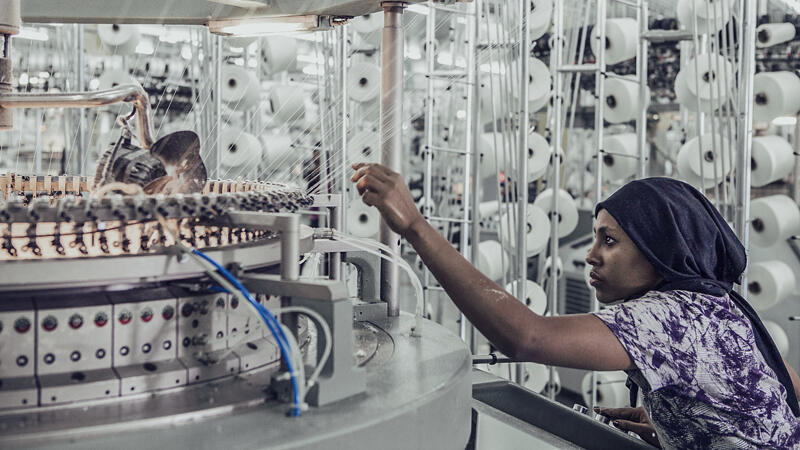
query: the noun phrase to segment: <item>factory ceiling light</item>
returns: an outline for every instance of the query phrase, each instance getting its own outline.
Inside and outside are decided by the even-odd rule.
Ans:
[[[253,36],[273,34],[283,34],[295,32],[309,32],[330,29],[332,26],[330,17],[313,15],[299,15],[301,16],[265,17],[251,17],[208,21],[208,27],[212,33],[229,36]]]

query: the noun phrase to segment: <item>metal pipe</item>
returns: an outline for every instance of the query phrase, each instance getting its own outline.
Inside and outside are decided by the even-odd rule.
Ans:
[[[331,217],[331,227],[346,233],[346,224],[342,217],[347,206],[347,198],[345,194],[347,182],[347,163],[346,159],[347,139],[347,113],[348,101],[341,101],[341,123],[339,141],[341,147],[338,153],[340,160],[340,182],[339,189],[341,202],[339,206],[330,209]],[[338,27],[336,32],[338,40],[336,49],[339,73],[339,85],[342,99],[348,99],[347,84],[347,30],[346,25]],[[337,252],[330,255],[330,280],[342,280],[342,253]],[[328,115],[327,108],[325,115]]]
[[[77,90],[82,92],[86,88],[85,83],[84,36],[84,24],[76,24],[76,46],[75,44],[77,71],[76,69],[77,83]],[[84,174],[86,170],[86,161],[85,128],[85,111],[81,109],[77,111],[78,120],[78,124],[76,132],[76,141],[78,165],[78,174]]]
[[[647,144],[647,111],[649,103],[648,88],[648,65],[649,43],[646,39],[639,39],[637,50],[637,74],[639,85],[639,112],[636,121],[636,126],[639,156],[639,178],[647,178],[649,154]],[[648,5],[647,0],[639,0],[637,16],[639,21],[639,28],[640,36],[645,34],[649,29]]]
[[[214,135],[215,149],[216,154],[214,176],[221,179],[222,156],[223,152],[221,138],[222,116],[221,96],[222,86],[222,55],[223,49],[221,36],[215,35],[215,47],[213,63],[214,65],[214,78],[215,82],[214,91],[214,119],[215,123],[214,127],[215,131]]]
[[[596,182],[595,199],[598,203],[602,201],[603,191],[603,183],[602,172],[604,163],[603,159],[605,92],[606,50],[604,43],[606,42],[606,16],[607,0],[597,0],[596,23],[599,54],[597,58],[598,71],[595,76],[595,146],[597,150],[596,157]],[[597,401],[597,371],[591,371],[591,382],[592,386],[590,407],[594,408]],[[597,297],[593,295],[592,304],[592,311],[599,311],[599,305]],[[641,56],[637,55],[641,61]]]
[[[299,215],[295,214],[287,214],[282,217],[280,230],[281,238],[281,261],[280,272],[282,280],[299,280]]]
[[[348,144],[348,138],[347,134],[348,128],[348,111],[349,101],[341,101],[341,126],[340,130],[341,136],[341,148],[339,153],[341,158],[341,184],[340,188],[341,194],[341,215],[346,211],[348,198],[345,194],[348,178],[346,152]],[[338,50],[341,54],[340,63],[340,86],[342,99],[348,99],[347,67],[348,49],[348,45],[347,32],[349,28],[346,24],[338,27],[341,31],[339,46]],[[341,221],[342,232],[347,232],[345,221]]]
[[[433,141],[434,113],[434,80],[432,75],[435,71],[436,49],[435,35],[436,9],[431,7],[434,2],[428,1],[429,12],[426,18],[426,43],[425,48],[427,77],[426,78],[426,95],[424,124],[425,130],[425,143],[424,152],[425,169],[423,173],[423,214],[426,220],[430,220],[430,213],[432,209],[432,200],[431,196],[432,186],[432,152],[434,148]],[[423,311],[428,311],[428,306],[430,302],[430,283],[431,275],[426,265],[423,269]],[[460,319],[460,336],[462,340],[466,340],[464,323],[466,319],[462,312]]]
[[[558,256],[558,208],[560,177],[560,166],[562,155],[562,125],[561,121],[563,96],[563,75],[558,69],[562,66],[563,58],[564,16],[564,3],[556,0],[554,14],[554,45],[551,54],[551,62],[554,74],[553,88],[554,98],[553,107],[554,131],[552,140],[553,144],[553,155],[552,159],[553,171],[549,184],[553,194],[552,202],[550,250],[553,267],[555,267]],[[548,302],[550,314],[556,315],[558,304],[558,285],[555,270],[548,285],[550,290]],[[551,384],[555,377],[555,369],[551,366],[549,370],[549,380]],[[555,400],[555,389],[548,389],[548,396],[551,400]]]
[[[35,139],[34,162],[34,171],[36,174],[40,174],[42,170],[42,132],[43,112],[37,110],[36,114],[35,127]]]
[[[143,147],[149,149],[154,142],[151,124],[150,108],[147,94],[141,86],[132,84],[119,86],[110,89],[90,92],[64,93],[14,94],[0,95],[0,108],[57,108],[86,107],[100,107],[123,102],[132,103],[136,111],[139,135],[139,139]]]
[[[753,111],[753,81],[755,73],[755,46],[756,8],[753,2],[743,1],[744,13],[742,17],[743,38],[742,43],[742,58],[741,87],[739,103],[743,106],[740,114],[741,146],[737,161],[737,174],[741,174],[737,184],[736,227],[743,246],[747,249],[749,244],[750,186],[753,127],[752,121]],[[745,299],[747,295],[747,285],[746,274],[743,274],[740,286],[737,288]]]
[[[329,265],[329,279],[334,280],[342,280],[342,252],[335,252],[330,254]],[[338,230],[342,230],[342,207],[335,207],[329,208],[330,214],[330,227]],[[346,196],[342,195],[343,199]]]
[[[380,111],[382,164],[399,174],[402,170],[402,118],[404,45],[404,31],[402,21],[405,2],[390,1],[381,3],[384,10],[384,25],[382,33],[381,61],[382,65],[381,102]],[[381,299],[387,303],[387,316],[399,316],[399,269],[396,264],[383,261],[381,268]],[[386,221],[382,219],[380,225],[380,241],[391,248],[393,254],[400,256],[400,237],[390,229]]]
[[[473,163],[470,168],[472,191],[471,202],[470,206],[472,225],[470,229],[470,250],[469,259],[473,264],[477,264],[479,257],[480,225],[479,208],[481,199],[480,153],[478,142],[481,133],[480,108],[480,100],[479,45],[479,19],[483,6],[483,0],[473,0],[473,15],[468,20],[470,35],[470,54],[471,58],[470,70],[473,75],[472,82],[469,86],[468,99],[472,98],[472,107],[469,118],[470,127],[467,138],[471,144],[469,148],[473,155]],[[470,327],[470,350],[475,353],[477,349],[475,327]]]
[[[526,246],[527,238],[526,214],[528,199],[527,163],[528,159],[529,114],[529,73],[530,51],[529,26],[528,20],[530,11],[530,0],[519,0],[520,26],[519,32],[520,48],[520,77],[518,81],[520,90],[519,111],[517,168],[517,234],[516,238],[517,264],[517,285],[516,294],[518,299],[524,303],[527,296],[527,250]],[[520,363],[516,368],[517,383],[523,383],[523,367]]]

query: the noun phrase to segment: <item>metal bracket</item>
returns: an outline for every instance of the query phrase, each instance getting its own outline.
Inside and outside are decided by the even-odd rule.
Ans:
[[[299,215],[287,213],[272,213],[241,211],[230,211],[226,215],[232,226],[242,226],[248,228],[275,231],[281,233],[281,278],[285,280],[297,280],[299,276]]]
[[[307,307],[319,313],[329,325],[332,335],[331,354],[323,369],[317,382],[309,392],[307,400],[311,406],[321,406],[365,392],[366,388],[366,374],[362,368],[355,366],[353,355],[354,351],[353,336],[353,304],[347,297],[347,289],[344,281],[327,280],[301,281],[281,280],[277,275],[247,274],[241,277],[242,282],[253,292],[284,296],[286,305]],[[289,390],[287,384],[272,381],[280,396]],[[316,348],[321,349],[324,342],[323,333],[317,333],[318,344]]]
[[[358,279],[358,295],[359,299],[369,302],[375,302],[380,301],[380,276],[381,258],[375,255],[365,252],[356,252],[345,253],[344,262],[352,264],[357,268],[359,274]]]

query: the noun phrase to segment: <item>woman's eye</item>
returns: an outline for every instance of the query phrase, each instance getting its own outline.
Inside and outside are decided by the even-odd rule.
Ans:
[[[607,236],[604,239],[604,244],[609,245],[609,246],[614,244],[616,241],[614,238]]]

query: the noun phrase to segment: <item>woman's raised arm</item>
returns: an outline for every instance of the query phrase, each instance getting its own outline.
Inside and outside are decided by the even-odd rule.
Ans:
[[[453,246],[428,224],[415,205],[402,176],[381,165],[373,164],[359,164],[353,166],[356,171],[352,179],[366,204],[377,208],[390,227],[411,244],[456,305],[465,315],[500,351],[512,358],[548,364],[595,370],[620,370],[634,367],[630,358],[618,340],[602,321],[591,314],[545,317],[536,314],[470,264]]]

